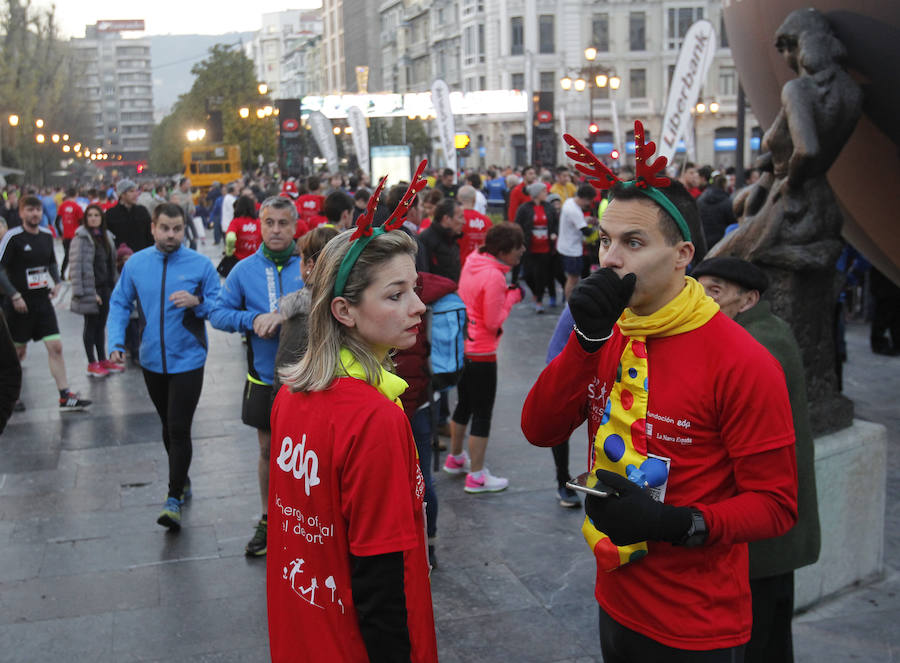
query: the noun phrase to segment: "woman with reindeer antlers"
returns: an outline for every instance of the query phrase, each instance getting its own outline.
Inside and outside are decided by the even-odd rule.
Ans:
[[[423,160],[396,210],[381,227],[372,228],[373,214],[385,180],[380,183],[356,229],[338,235],[323,248],[311,277],[308,353],[281,372],[283,384],[273,405],[269,508],[270,519],[267,582],[270,646],[273,661],[438,661],[424,535],[424,484],[409,423],[398,401],[407,384],[389,371],[391,350],[412,346],[425,309],[416,292],[415,241],[399,228],[415,195],[425,186]]]

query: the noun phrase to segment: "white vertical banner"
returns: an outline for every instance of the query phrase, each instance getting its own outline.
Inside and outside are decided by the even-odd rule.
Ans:
[[[453,114],[451,109],[449,88],[443,80],[438,79],[433,82],[431,93],[439,131],[440,141],[448,167],[454,171],[454,181],[456,180],[457,166],[457,155],[455,145],[455,127]]]
[[[709,21],[703,20],[693,23],[685,36],[672,78],[659,144],[658,156],[665,156],[671,164],[679,140],[692,129],[691,111],[697,101],[713,59],[717,46],[715,29]]]
[[[348,121],[349,125],[352,129],[352,141],[359,165],[360,169],[367,175],[371,175],[370,168],[370,158],[368,133],[366,124],[366,120],[361,109],[357,106],[353,106],[348,109]]]
[[[310,125],[313,136],[322,155],[326,160],[330,172],[335,173],[339,170],[335,136],[333,132],[331,121],[320,111],[315,111],[309,114],[308,121]]]

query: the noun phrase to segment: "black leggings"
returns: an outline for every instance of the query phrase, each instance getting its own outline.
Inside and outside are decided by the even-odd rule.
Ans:
[[[540,302],[546,290],[550,297],[555,297],[555,284],[553,278],[553,254],[549,253],[531,253],[526,256],[525,267],[525,274],[526,282],[531,290],[536,299]]]
[[[60,278],[65,278],[66,269],[69,263],[70,253],[70,247],[72,240],[71,238],[64,238],[62,241],[64,252],[64,257],[61,265],[60,272]]]
[[[472,422],[470,434],[481,437],[489,437],[492,414],[496,393],[497,381],[497,361],[487,362],[472,361],[466,357],[462,374],[458,387],[458,401],[452,417],[453,421],[463,426],[468,425],[470,418]]]
[[[556,473],[556,477],[559,488],[562,488],[571,478],[569,471],[569,439],[558,445],[551,447]]]
[[[143,369],[144,379],[150,396],[162,423],[163,441],[169,458],[169,473],[168,496],[178,498],[182,495],[192,456],[191,427],[194,414],[202,390],[204,369],[201,367],[184,373],[161,374]]]
[[[105,328],[109,310],[109,303],[110,291],[103,289],[98,292],[102,301],[97,314],[84,314],[83,340],[88,362],[102,361],[106,359],[105,340]]]
[[[698,651],[677,649],[664,645],[618,623],[600,608],[599,613],[599,628],[602,657],[605,663],[632,663],[636,661],[664,661],[668,663],[743,663],[745,646],[720,649]]]

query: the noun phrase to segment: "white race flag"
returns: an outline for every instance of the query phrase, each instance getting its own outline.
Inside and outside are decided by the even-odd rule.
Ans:
[[[354,148],[360,168],[365,174],[370,175],[370,162],[368,132],[366,124],[366,120],[361,109],[357,106],[351,106],[347,112],[349,125],[352,129],[352,140]]]
[[[331,121],[320,111],[315,111],[309,114],[308,120],[316,143],[322,155],[326,160],[328,166],[329,172],[334,173],[338,172],[338,161],[335,137],[332,127]]]
[[[659,144],[659,156],[665,156],[671,164],[679,140],[691,126],[691,110],[696,103],[715,54],[717,41],[714,26],[708,21],[702,20],[694,23],[685,35],[677,63],[672,78]]]
[[[456,178],[457,164],[457,155],[455,145],[455,128],[453,114],[451,109],[448,86],[443,80],[437,79],[432,86],[432,103],[434,107],[439,131],[440,140],[448,167],[454,171],[454,182]]]

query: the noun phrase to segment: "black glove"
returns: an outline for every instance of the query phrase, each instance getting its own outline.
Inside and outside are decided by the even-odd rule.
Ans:
[[[611,333],[613,326],[627,306],[635,287],[636,275],[630,273],[621,278],[610,268],[603,268],[577,283],[569,298],[569,307],[577,328],[584,336],[575,333],[584,350],[588,352],[594,352],[602,346],[602,342],[593,342],[586,339],[604,339]]]
[[[598,469],[595,474],[599,480],[615,490],[619,495],[604,498],[588,495],[585,499],[585,511],[597,529],[606,534],[614,544],[621,546],[644,541],[665,541],[671,543],[679,543],[684,539],[692,525],[692,509],[688,507],[675,507],[655,501],[642,489],[625,477],[606,470]]]

